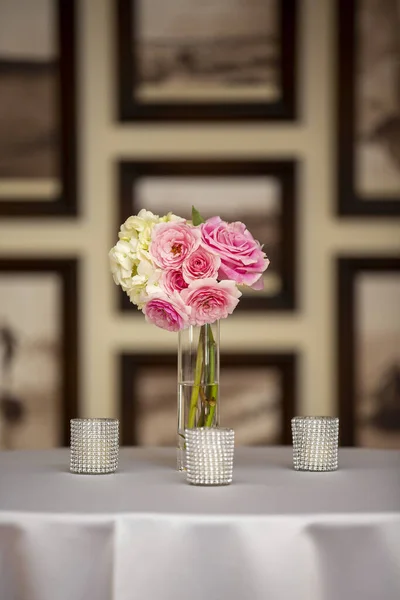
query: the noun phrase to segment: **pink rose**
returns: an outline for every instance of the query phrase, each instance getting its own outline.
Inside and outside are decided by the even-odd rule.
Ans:
[[[182,290],[188,287],[188,283],[184,280],[183,275],[181,269],[168,269],[163,271],[160,283],[163,288],[167,294],[173,294],[174,291],[180,292]]]
[[[186,328],[189,324],[190,309],[184,303],[176,292],[170,297],[161,292],[152,296],[150,300],[143,306],[143,312],[147,321],[163,329],[170,331],[178,331]]]
[[[185,259],[198,247],[201,241],[201,234],[199,229],[192,227],[185,223],[173,222],[160,223],[154,226],[152,232],[152,239],[149,250],[152,258],[159,268],[176,269],[180,267]]]
[[[258,289],[263,289],[262,273],[268,268],[269,262],[259,242],[255,240],[242,222],[227,223],[219,217],[212,217],[201,225],[202,242],[214,252],[218,253],[221,259],[221,264],[218,275],[220,279],[230,279],[239,284],[243,284]]]
[[[189,287],[181,292],[181,297],[187,306],[191,308],[190,324],[200,326],[207,323],[212,323],[219,319],[225,318],[232,313],[238,303],[238,298],[242,295],[233,281],[224,281],[218,282],[215,279],[209,278],[201,280],[195,280],[190,283]]]
[[[194,280],[199,279],[212,278],[216,280],[221,263],[220,257],[216,254],[209,251],[201,244],[197,249],[192,252],[184,261],[182,267],[183,278],[188,283]]]

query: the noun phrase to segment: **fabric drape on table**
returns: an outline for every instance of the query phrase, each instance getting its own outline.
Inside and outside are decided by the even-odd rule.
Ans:
[[[206,489],[186,485],[184,474],[175,472],[175,450],[121,449],[120,473],[98,476],[71,475],[63,465],[68,463],[68,452],[64,450],[31,453],[17,452],[0,453],[0,600],[188,600],[250,600],[290,600],[294,598],[315,600],[399,600],[400,593],[400,452],[342,450],[340,456],[341,469],[333,473],[296,473],[291,468],[291,452],[289,448],[237,449],[233,486]]]

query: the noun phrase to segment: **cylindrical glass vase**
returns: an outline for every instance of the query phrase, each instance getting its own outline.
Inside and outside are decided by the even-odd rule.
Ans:
[[[220,343],[220,324],[217,320],[215,323],[201,326],[192,326],[179,332],[178,336],[178,428],[177,451],[177,464],[178,470],[186,469],[185,429],[191,429],[195,427],[216,427],[219,423],[219,387]]]

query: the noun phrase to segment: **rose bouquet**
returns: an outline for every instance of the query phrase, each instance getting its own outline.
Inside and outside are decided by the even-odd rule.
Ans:
[[[242,222],[227,223],[216,216],[205,221],[194,207],[191,222],[171,213],[161,217],[143,209],[135,216],[130,216],[120,228],[119,240],[109,253],[111,269],[115,283],[121,286],[131,300],[144,314],[147,321],[167,330],[182,332],[189,328],[199,328],[196,350],[190,359],[193,373],[190,383],[190,405],[182,427],[209,426],[214,425],[218,390],[218,359],[212,325],[232,313],[236,307],[242,294],[238,286],[246,286],[261,290],[263,286],[262,274],[268,266],[269,262],[259,242],[255,240]]]

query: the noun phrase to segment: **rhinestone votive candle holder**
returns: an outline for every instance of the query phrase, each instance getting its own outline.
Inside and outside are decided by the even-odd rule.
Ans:
[[[74,473],[87,474],[101,474],[112,473],[116,471],[118,465],[119,443],[119,421],[116,419],[98,418],[96,419],[71,419],[70,424],[70,471]]]
[[[213,486],[220,485],[227,485],[232,482],[234,449],[234,432],[232,429],[216,427],[200,427],[185,430],[186,452],[186,471],[188,483],[195,485]]]
[[[338,465],[338,449],[339,419],[335,417],[316,417],[309,416],[305,417],[293,417],[292,422],[293,448],[293,462],[295,470],[310,471],[333,471],[337,469]]]

